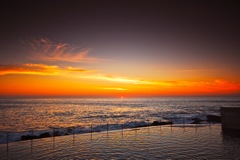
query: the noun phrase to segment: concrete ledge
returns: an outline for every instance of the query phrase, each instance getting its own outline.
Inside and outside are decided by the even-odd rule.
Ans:
[[[234,130],[239,130],[240,132],[240,107],[221,107],[221,115],[222,129],[225,130],[229,130],[233,131]]]

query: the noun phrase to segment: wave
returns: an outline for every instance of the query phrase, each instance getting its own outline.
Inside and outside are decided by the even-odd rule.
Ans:
[[[100,124],[96,125],[96,124],[81,126],[70,127],[64,128],[55,128],[54,126],[50,126],[49,129],[43,130],[31,130],[23,132],[0,132],[0,144],[2,143],[6,143],[24,140],[27,140],[39,138],[43,138],[56,136],[60,136],[76,134],[81,134],[85,133],[98,132],[109,131],[126,129],[138,127],[144,127],[153,125],[154,119],[153,121],[147,120],[145,121],[134,121],[122,123],[118,123],[108,124],[109,123]],[[198,119],[202,120],[202,124],[207,123],[207,119],[205,114],[192,115],[182,117],[182,116],[174,114],[172,114],[161,118],[155,121],[164,122],[171,122],[174,124],[190,124],[194,122],[194,119],[198,118]]]
[[[65,128],[59,128],[49,127],[49,129],[45,130],[31,130],[23,132],[0,132],[0,144],[2,143],[6,143],[24,140],[28,140],[32,139],[49,137],[58,136],[70,135],[75,134],[79,134],[95,132],[109,131],[116,130],[131,128],[137,127],[140,126],[147,126],[148,124],[149,123],[142,121],[143,122],[132,121],[134,122],[129,122],[122,124],[107,124],[109,123],[97,125],[80,126]]]

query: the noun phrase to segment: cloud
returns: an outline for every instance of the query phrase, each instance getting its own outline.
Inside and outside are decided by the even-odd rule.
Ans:
[[[213,82],[214,86],[212,87],[218,88],[224,90],[239,90],[240,92],[240,84],[238,83],[233,83],[226,80],[218,79]]]
[[[143,80],[133,79],[120,77],[116,77],[111,75],[92,74],[90,75],[81,76],[81,78],[86,78],[98,80],[114,82],[114,83],[127,84],[137,85],[154,86],[158,88],[163,88],[170,89],[175,90],[173,89],[181,88],[186,90],[191,89],[196,89],[207,90],[211,92],[214,91],[240,91],[240,84],[238,83],[220,79],[211,80],[207,81],[193,81],[189,80],[183,81],[159,81]],[[110,89],[115,89],[116,91],[116,88],[107,88]]]
[[[90,57],[88,56],[89,52],[90,49],[84,49],[77,46],[66,43],[56,43],[52,41],[51,41],[47,38],[39,38],[41,39],[36,39],[30,42],[31,50],[32,54],[30,58],[33,59],[44,61],[57,61],[76,62],[88,62],[86,63],[92,62],[100,60],[92,57]]]
[[[83,77],[81,75],[81,78],[86,78],[99,80],[108,81],[119,83],[124,83],[138,85],[152,85],[167,86],[169,87],[177,84],[176,83],[175,81],[155,81],[143,80],[127,78],[123,77],[119,77],[110,75],[94,74],[90,75],[87,75]]]
[[[106,75],[95,73],[94,74],[95,70],[88,70],[80,68],[77,68],[69,66],[62,67],[55,65],[38,64],[30,63],[19,65],[0,65],[0,75],[16,74],[35,75],[47,75],[56,76],[77,77],[83,79],[91,79],[93,80],[110,82],[113,84],[127,84],[127,88],[112,87],[100,88],[101,89],[122,91],[129,90],[129,85],[140,86],[146,86],[153,87],[156,89],[162,89],[173,90],[184,89],[184,91],[192,90],[208,92],[209,93],[213,92],[217,93],[228,92],[240,92],[240,84],[235,82],[227,81],[228,80],[219,79],[204,81],[193,81],[189,80],[183,81],[160,81],[142,80],[131,78],[122,77],[110,75]]]
[[[93,72],[93,70],[85,70],[80,68],[66,67],[61,67],[54,65],[39,64],[27,63],[29,64],[15,65],[0,65],[0,75],[15,74],[20,74],[37,75],[57,75],[64,74],[72,72]]]
[[[100,89],[107,90],[111,90],[122,91],[129,90],[125,88],[117,88],[113,87],[111,88],[98,88]]]
[[[177,70],[177,72],[186,73],[192,73],[205,72],[209,72],[214,70],[210,70],[198,69],[187,69],[185,70]]]
[[[120,77],[116,77],[109,75],[96,74],[92,75],[88,75],[83,77],[79,77],[82,78],[94,79],[98,80],[109,81],[123,83],[139,84],[140,81],[139,80],[131,79]]]
[[[51,65],[37,64],[33,64],[29,63],[31,64],[15,65],[0,65],[0,75],[13,74],[29,74],[46,75],[54,75],[58,73],[59,67],[54,65],[50,66]]]
[[[66,67],[67,72],[68,71],[75,72],[95,72],[95,70],[88,70],[80,68],[77,68],[69,66],[70,67]]]

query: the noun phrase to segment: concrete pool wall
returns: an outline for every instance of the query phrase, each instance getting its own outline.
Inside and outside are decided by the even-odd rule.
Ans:
[[[221,107],[221,113],[222,129],[225,130],[239,130],[240,132],[240,107]]]

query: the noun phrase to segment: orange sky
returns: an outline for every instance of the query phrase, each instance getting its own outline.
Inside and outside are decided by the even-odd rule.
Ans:
[[[0,89],[1,87],[0,95],[3,96],[80,96],[103,96],[118,97],[125,96],[123,97],[156,96],[171,96],[218,95],[228,95],[239,94],[240,90],[240,86],[239,81],[233,77],[226,79],[218,79],[213,76],[207,71],[192,70],[178,71],[171,71],[166,69],[165,72],[170,72],[165,75],[152,74],[146,73],[147,77],[133,76],[115,73],[109,74],[105,74],[97,68],[93,70],[84,69],[70,66],[65,66],[61,67],[57,65],[51,60],[52,65],[28,63],[17,65],[1,65],[0,70]],[[101,62],[92,62],[87,65],[93,66],[97,63],[104,65],[108,65],[108,61]],[[79,57],[68,59],[68,56],[63,56],[64,60],[71,61],[77,61]],[[81,61],[88,58],[86,53],[79,61]],[[134,73],[134,69],[130,68],[122,68],[122,71],[127,70],[132,70]],[[148,68],[147,64],[142,65],[151,71],[151,67]],[[60,55],[56,55],[58,59],[63,57]],[[144,75],[144,72],[138,75]],[[39,59],[43,62],[44,62],[40,57]],[[50,58],[56,58],[54,56]],[[215,73],[212,70],[211,73]],[[125,65],[123,61],[123,66]]]
[[[240,88],[239,77],[235,77],[220,68],[197,70],[180,70],[165,64],[160,67],[163,68],[158,70],[150,63],[135,63],[133,68],[130,63],[124,60],[120,63],[115,60],[113,60],[90,57],[89,50],[82,50],[74,54],[65,50],[71,50],[70,46],[61,43],[52,45],[53,42],[47,39],[38,39],[37,42],[39,46],[30,51],[29,60],[36,63],[26,63],[14,65],[0,65],[0,95],[3,96],[64,96],[108,96],[114,97],[155,96],[164,96],[219,95],[232,95],[240,93]],[[85,64],[85,68],[75,66],[76,62]],[[44,54],[36,52],[44,48]],[[68,65],[63,65],[63,62],[68,62]],[[191,68],[197,67],[192,64]]]
[[[180,2],[164,1],[119,1],[62,1],[16,2],[3,3],[1,7],[0,46],[0,96],[93,96],[120,97],[159,96],[240,95],[240,49],[239,44],[240,40],[239,7],[233,3],[226,1],[215,1],[211,2],[199,1]]]

